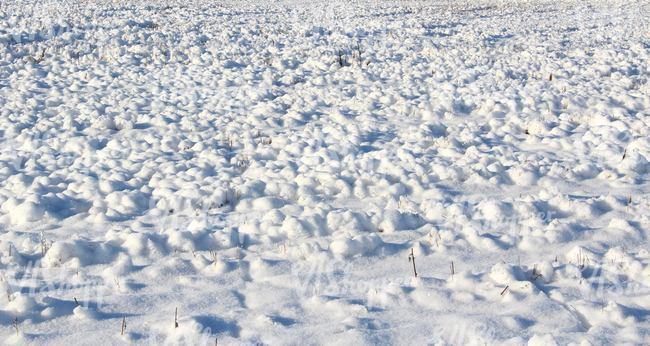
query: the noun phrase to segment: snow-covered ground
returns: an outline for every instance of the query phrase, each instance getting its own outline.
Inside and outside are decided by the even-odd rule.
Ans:
[[[561,345],[650,344],[650,83],[649,1],[479,1],[475,2],[303,1],[9,1],[0,2],[0,297],[0,338],[0,344],[42,345],[137,344],[160,345],[276,345],[330,344],[335,345]]]

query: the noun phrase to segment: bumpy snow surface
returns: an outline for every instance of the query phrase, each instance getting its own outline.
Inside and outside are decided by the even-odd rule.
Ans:
[[[158,345],[265,345],[590,345],[650,343],[650,162],[650,46],[648,1],[336,2],[46,1],[11,0],[0,7],[0,344],[41,345],[137,344]]]

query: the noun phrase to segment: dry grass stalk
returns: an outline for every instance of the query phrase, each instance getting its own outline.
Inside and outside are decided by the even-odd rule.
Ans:
[[[415,262],[415,257],[413,251],[413,247],[411,250],[411,254],[409,256],[409,262],[412,262],[413,264],[414,274],[417,279],[417,274]]]

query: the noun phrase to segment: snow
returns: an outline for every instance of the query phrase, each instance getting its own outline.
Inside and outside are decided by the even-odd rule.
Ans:
[[[0,3],[0,294],[0,343],[27,345],[141,344],[248,345],[324,344],[555,345],[650,344],[650,323],[650,211],[648,174],[650,170],[650,38],[647,1],[579,1],[379,2],[203,1],[131,2],[18,0]]]

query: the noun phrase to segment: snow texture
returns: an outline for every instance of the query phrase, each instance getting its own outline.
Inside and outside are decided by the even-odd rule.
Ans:
[[[0,294],[0,344],[35,345],[214,345],[337,345],[650,345],[650,182],[650,37],[647,1],[353,1],[61,1],[15,0],[0,2]]]

